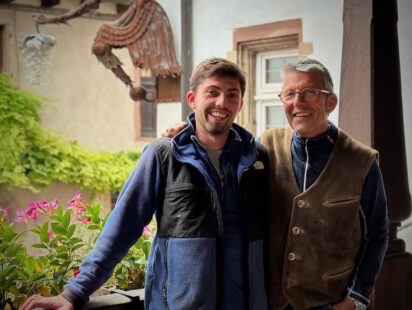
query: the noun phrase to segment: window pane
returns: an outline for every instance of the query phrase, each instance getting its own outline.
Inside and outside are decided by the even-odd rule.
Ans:
[[[281,72],[282,66],[286,63],[294,60],[298,58],[294,56],[292,57],[285,57],[269,58],[265,59],[265,73],[266,71],[265,79],[265,83],[281,83]]]
[[[265,83],[279,83],[281,82],[280,71],[282,63],[282,60],[279,58],[269,58],[265,60],[266,64],[265,63],[266,73],[266,78]]]
[[[266,108],[265,106],[266,112],[266,129],[274,127],[282,127],[286,125],[286,120],[284,114],[283,106],[267,106]]]

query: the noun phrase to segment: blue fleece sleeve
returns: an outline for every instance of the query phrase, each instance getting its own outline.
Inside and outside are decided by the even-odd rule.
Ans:
[[[364,184],[361,202],[361,221],[363,221],[363,238],[359,253],[357,270],[352,284],[349,288],[349,296],[356,299],[365,304],[369,304],[369,297],[381,267],[388,244],[389,236],[389,223],[387,211],[387,204],[383,181],[379,165],[375,158]]]
[[[129,249],[141,235],[144,227],[150,222],[154,213],[164,194],[164,182],[161,175],[160,163],[157,155],[155,146],[149,144],[142,154],[135,169],[124,185],[120,193],[115,207],[106,223],[104,228],[96,243],[95,247],[80,266],[80,273],[76,278],[72,278],[66,286],[65,291],[71,302],[75,304],[81,304],[89,301],[89,295],[102,286],[111,275],[115,266],[118,264],[127,253]]]

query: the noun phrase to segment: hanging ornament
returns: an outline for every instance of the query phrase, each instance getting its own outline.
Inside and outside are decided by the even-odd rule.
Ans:
[[[56,42],[55,38],[49,35],[42,33],[27,34],[24,38],[22,38],[19,45],[23,61],[25,72],[25,78],[34,91],[42,93],[46,90],[49,80],[52,62],[52,56],[51,51]]]

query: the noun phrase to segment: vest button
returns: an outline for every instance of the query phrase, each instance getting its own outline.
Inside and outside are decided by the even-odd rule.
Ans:
[[[299,227],[295,226],[292,228],[292,233],[295,235],[297,235],[301,233],[301,229]]]
[[[288,258],[290,261],[294,261],[296,259],[296,255],[293,253],[288,253]]]
[[[303,208],[305,205],[305,201],[301,200],[299,200],[297,201],[297,205],[299,208]]]

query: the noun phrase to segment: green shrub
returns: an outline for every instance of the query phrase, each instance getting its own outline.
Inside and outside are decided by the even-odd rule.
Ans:
[[[56,181],[74,185],[82,189],[86,188],[97,191],[107,191],[114,192],[119,191],[138,160],[140,153],[136,152],[92,152],[80,146],[75,142],[68,142],[45,128],[40,124],[39,109],[44,98],[32,93],[18,89],[6,74],[0,74],[0,183],[12,187],[24,188],[36,192]]]

